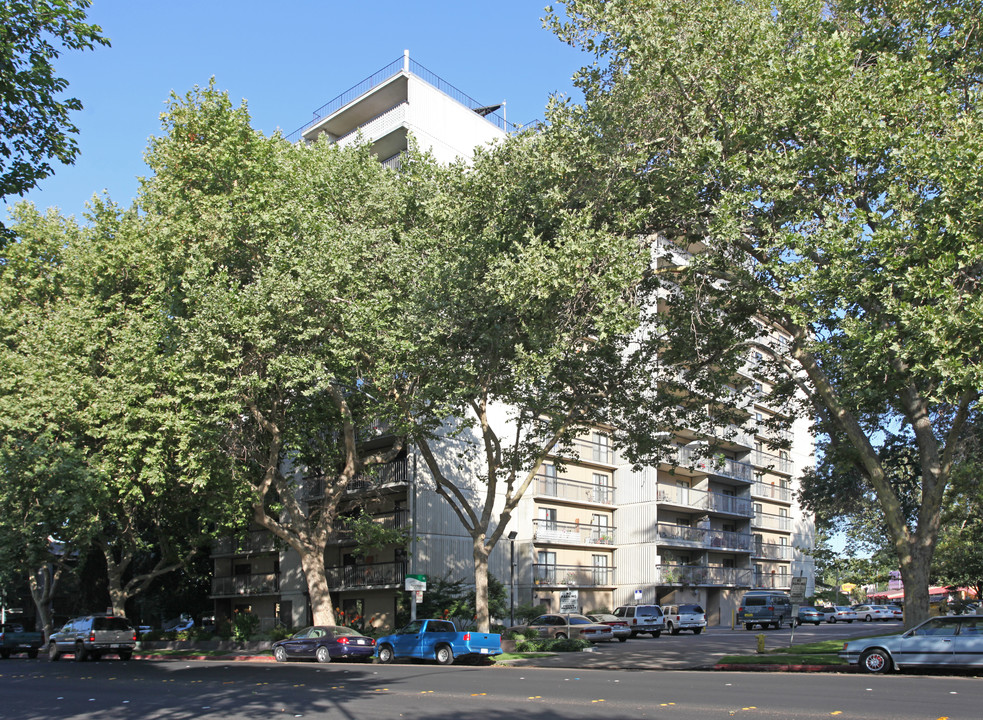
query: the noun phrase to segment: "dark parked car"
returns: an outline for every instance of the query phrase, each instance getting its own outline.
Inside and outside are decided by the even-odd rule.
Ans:
[[[851,663],[859,665],[860,669],[870,673],[886,673],[894,669],[918,666],[929,666],[983,668],[983,615],[934,617],[902,634],[862,639],[846,642],[838,655]]]
[[[326,663],[336,659],[354,659],[370,662],[375,652],[375,640],[365,636],[351,628],[343,626],[313,626],[302,629],[289,638],[275,642],[272,646],[273,655],[277,662],[284,662],[288,660],[314,660],[320,663]]]

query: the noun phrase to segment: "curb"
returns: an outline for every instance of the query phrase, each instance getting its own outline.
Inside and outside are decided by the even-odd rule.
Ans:
[[[849,665],[816,665],[794,664],[727,664],[715,664],[712,669],[717,671],[780,672],[800,672],[805,673],[814,672],[837,673],[847,673],[855,671]]]
[[[143,660],[191,660],[202,661],[206,660],[225,661],[256,662],[276,662],[272,656],[260,655],[181,655],[146,653],[135,653],[132,658]]]

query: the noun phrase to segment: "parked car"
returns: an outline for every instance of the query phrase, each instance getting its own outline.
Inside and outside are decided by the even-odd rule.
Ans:
[[[458,632],[453,622],[445,620],[426,619],[413,621],[393,634],[379,638],[376,642],[378,657],[381,663],[387,664],[399,657],[407,657],[416,659],[433,660],[442,665],[452,664],[457,658],[472,658],[491,657],[502,653],[500,634],[472,631]]]
[[[860,605],[855,608],[858,619],[868,622],[877,621],[885,621],[893,619],[893,613],[882,606],[876,605]]]
[[[822,609],[824,613],[827,622],[831,623],[842,622],[852,623],[857,617],[856,611],[848,606],[829,606]]]
[[[654,638],[659,638],[666,625],[666,621],[660,605],[653,605],[641,604],[637,605],[626,605],[617,607],[613,614],[617,617],[625,620],[629,625],[632,638],[642,633],[650,633]]]
[[[839,653],[840,657],[870,673],[886,673],[894,669],[918,666],[965,667],[983,668],[983,615],[959,615],[934,617],[901,634],[847,641]]]
[[[811,623],[818,626],[825,620],[826,616],[822,611],[814,607],[806,606],[799,606],[797,616],[795,621],[797,625],[801,625],[805,623]]]
[[[603,614],[588,614],[587,617],[595,623],[606,625],[611,627],[615,639],[621,642],[625,642],[631,635],[631,631],[630,627],[626,621],[612,614],[601,613]]]
[[[903,617],[904,613],[902,608],[896,605],[886,605],[882,606],[891,612],[894,620],[903,621]]]
[[[779,628],[787,622],[792,622],[792,607],[790,597],[787,593],[776,591],[749,591],[745,595],[738,609],[738,622],[743,622],[746,630],[752,630],[757,623],[764,630],[770,627]]]
[[[272,648],[273,655],[277,662],[283,662],[294,659],[301,660],[314,660],[320,663],[326,663],[336,659],[355,659],[368,662],[375,655],[376,641],[351,628],[343,626],[313,626],[302,629],[289,638],[273,643]]]
[[[696,635],[700,634],[707,624],[705,612],[701,605],[695,604],[682,604],[680,605],[669,605],[661,607],[666,623],[666,629],[673,635],[678,635],[681,630],[691,630]]]
[[[33,659],[38,657],[39,649],[45,644],[42,632],[26,631],[22,625],[17,623],[5,623],[0,628],[0,657],[7,659],[12,655],[22,653],[26,654],[28,658]]]
[[[137,632],[124,617],[109,615],[90,615],[72,619],[57,632],[52,634],[48,643],[48,657],[50,661],[57,661],[64,652],[73,654],[75,660],[80,662],[91,658],[96,660],[105,654],[115,654],[122,660],[130,660],[137,641]]]
[[[527,625],[510,628],[513,632],[528,629],[536,630],[540,637],[557,638],[581,638],[594,642],[609,640],[613,639],[614,635],[611,627],[594,622],[584,615],[577,614],[556,613],[540,615]]]

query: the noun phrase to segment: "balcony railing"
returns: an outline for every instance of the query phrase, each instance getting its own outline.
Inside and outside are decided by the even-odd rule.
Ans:
[[[775,515],[763,513],[758,513],[753,516],[751,520],[751,524],[753,528],[758,528],[782,531],[787,532],[791,530],[791,518],[787,516]]]
[[[751,516],[753,512],[753,506],[749,498],[663,484],[659,484],[657,494],[659,503],[667,503],[704,511],[741,516],[746,518]]]
[[[754,466],[766,469],[770,469],[781,474],[790,475],[794,474],[794,466],[790,458],[773,455],[759,450],[752,450],[751,459]]]
[[[730,531],[682,526],[666,523],[657,523],[657,530],[660,543],[685,547],[695,547],[722,551],[751,552],[753,539],[749,533],[741,533]]]
[[[329,586],[332,590],[340,590],[358,588],[394,586],[402,587],[405,580],[406,567],[404,562],[389,562],[387,563],[373,563],[326,567],[325,569]]]
[[[754,587],[768,589],[788,589],[790,586],[790,574],[772,572],[772,573],[759,572],[754,572],[751,581]]]
[[[614,452],[609,443],[592,441],[581,439],[576,439],[569,446],[555,449],[554,454],[559,457],[586,462],[590,462],[607,465],[614,465]]]
[[[252,596],[274,594],[279,591],[279,577],[277,573],[263,573],[259,574],[238,575],[212,578],[212,597]]]
[[[793,550],[792,546],[772,543],[755,543],[752,551],[754,557],[774,560],[789,561],[792,559]]]
[[[216,539],[212,546],[212,556],[227,555],[241,555],[275,551],[277,547],[276,538],[269,532],[265,530],[257,530],[238,536],[227,536]]]
[[[597,567],[561,565],[537,563],[532,565],[534,584],[538,586],[577,587],[592,587],[609,586],[614,584],[614,567],[608,566]]]
[[[392,107],[363,123],[337,140],[336,144],[343,147],[353,143],[361,136],[365,142],[371,142],[386,135],[402,125],[406,117],[408,103],[404,102]]]
[[[541,519],[536,519],[534,523],[534,531],[533,540],[539,543],[558,544],[614,545],[614,527],[578,523],[560,522]]]
[[[535,486],[533,491],[537,495],[546,496],[569,501],[605,504],[615,504],[615,487],[610,485],[600,485],[575,481],[539,474],[534,479]]]
[[[694,448],[686,447],[680,447],[678,453],[678,464],[683,467],[687,467],[697,471],[747,482],[753,482],[753,468],[750,464],[727,457],[702,454]]]
[[[395,511],[373,515],[372,520],[380,529],[387,530],[400,530],[409,526],[409,510],[404,508]],[[349,542],[355,539],[352,531],[342,526],[338,533],[339,542]]]
[[[758,497],[785,503],[791,503],[792,499],[792,492],[789,488],[760,481],[755,481],[751,488],[751,493],[753,497]]]
[[[697,566],[662,564],[656,566],[660,585],[733,586],[750,586],[752,572],[751,568],[736,568],[713,565]]]
[[[375,466],[357,475],[348,485],[347,492],[359,492],[391,485],[407,484],[409,478],[408,469],[408,459],[404,457],[382,465]],[[326,477],[323,475],[304,478],[301,493],[301,498],[306,501],[318,500],[324,497]],[[328,482],[334,477],[328,476]]]

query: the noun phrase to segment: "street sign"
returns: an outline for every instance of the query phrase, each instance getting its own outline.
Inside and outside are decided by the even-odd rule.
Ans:
[[[409,574],[405,576],[405,583],[404,588],[408,591],[426,591],[426,586],[427,576],[423,574]]]
[[[561,613],[575,613],[579,612],[579,592],[576,590],[568,590],[560,593],[559,603]]]
[[[639,589],[635,589],[634,592],[634,598],[636,603],[640,603],[642,599],[642,591]]]
[[[791,577],[791,584],[790,599],[792,604],[803,604],[805,599],[805,593],[807,581],[807,578],[803,577]]]

